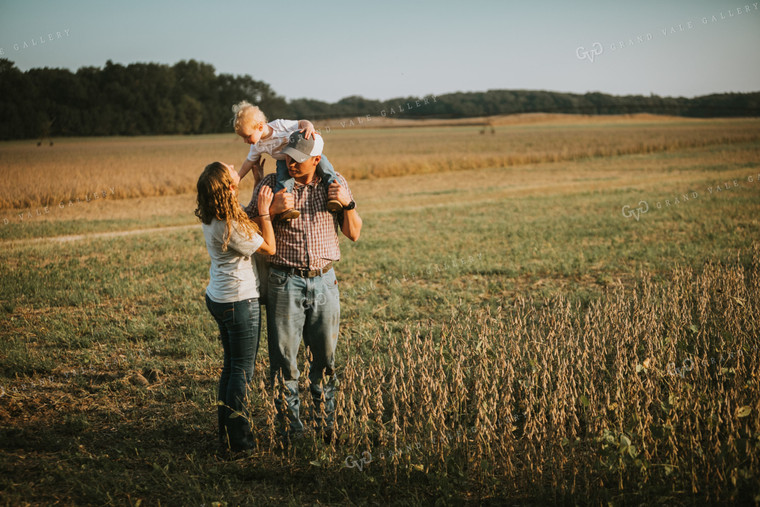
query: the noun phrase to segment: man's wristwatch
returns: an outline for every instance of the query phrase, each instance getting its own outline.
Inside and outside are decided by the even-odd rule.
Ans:
[[[355,209],[356,205],[355,201],[352,200],[348,205],[344,207],[344,210],[351,210]]]

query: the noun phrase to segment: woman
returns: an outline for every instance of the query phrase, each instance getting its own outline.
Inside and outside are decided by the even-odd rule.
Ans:
[[[220,441],[234,451],[244,451],[253,447],[253,437],[249,423],[246,399],[248,386],[252,378],[259,341],[260,319],[258,277],[251,261],[255,251],[271,255],[275,253],[275,239],[268,211],[272,200],[272,192],[268,187],[260,193],[257,202],[259,215],[254,223],[248,218],[238,201],[238,174],[233,167],[219,162],[207,165],[197,183],[197,207],[195,214],[201,220],[206,244],[211,260],[210,281],[206,291],[206,305],[218,324],[224,353],[224,362],[219,384],[218,416]]]

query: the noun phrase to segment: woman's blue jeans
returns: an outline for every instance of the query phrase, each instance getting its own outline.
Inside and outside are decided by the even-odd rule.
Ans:
[[[248,395],[259,345],[260,321],[260,309],[258,297],[231,303],[216,303],[206,295],[206,304],[218,325],[224,353],[223,367],[219,383],[218,402],[219,437],[223,444],[227,445],[233,450],[238,451],[252,448],[254,444],[248,409]]]

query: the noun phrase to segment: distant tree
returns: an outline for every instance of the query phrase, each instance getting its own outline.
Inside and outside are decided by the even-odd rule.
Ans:
[[[333,105],[326,102],[310,99],[295,99],[290,101],[289,105],[290,113],[290,117],[294,119],[300,119],[319,120],[327,118],[333,118],[342,116]]]
[[[21,72],[9,59],[0,60],[0,139],[39,138],[43,136],[175,134],[195,134],[232,131],[232,105],[243,99],[260,106],[270,119],[281,118],[323,120],[328,118],[384,115],[391,118],[452,118],[538,112],[580,114],[629,114],[642,112],[700,117],[739,116],[760,116],[760,92],[715,94],[690,99],[641,95],[614,96],[596,92],[576,94],[531,90],[489,90],[485,92],[458,92],[432,97],[401,97],[380,101],[352,95],[331,103],[305,98],[288,101],[275,93],[268,84],[246,75],[217,74],[213,65],[193,60],[184,60],[172,65],[149,63],[118,64],[108,60],[103,68],[83,66],[74,73],[66,69],[44,68]]]
[[[14,63],[6,59],[0,59],[0,119],[0,138],[5,139],[30,138],[36,136],[34,121],[37,115],[37,106],[34,101],[36,95],[29,77],[16,68]]]

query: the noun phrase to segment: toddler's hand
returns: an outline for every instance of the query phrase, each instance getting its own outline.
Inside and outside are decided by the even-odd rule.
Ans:
[[[314,138],[315,130],[313,124],[309,123],[305,128],[299,130],[304,134],[304,138],[308,139],[310,138]]]

